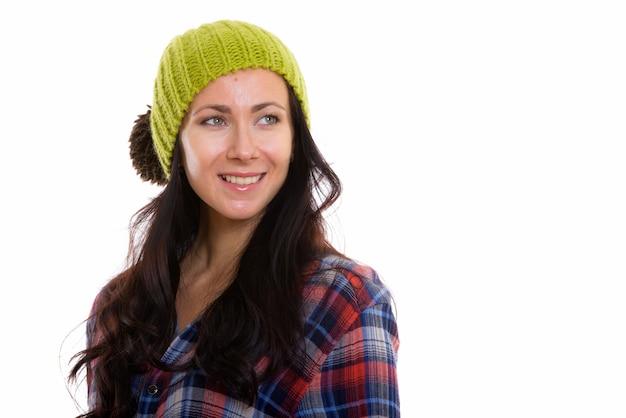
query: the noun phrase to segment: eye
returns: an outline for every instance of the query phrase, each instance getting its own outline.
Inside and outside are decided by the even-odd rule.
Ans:
[[[268,114],[265,115],[264,115],[259,119],[259,123],[265,125],[271,125],[276,124],[279,120],[276,116]]]
[[[222,117],[218,116],[213,116],[208,118],[207,118],[202,121],[202,124],[209,125],[217,126],[221,126],[225,124],[225,120]]]

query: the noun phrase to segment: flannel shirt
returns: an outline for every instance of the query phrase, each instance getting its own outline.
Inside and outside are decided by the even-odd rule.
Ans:
[[[400,417],[398,386],[396,368],[399,340],[396,320],[393,312],[390,292],[373,269],[336,256],[326,256],[316,262],[303,290],[303,297],[306,355],[304,361],[291,365],[274,378],[261,384],[256,401],[252,406],[214,390],[201,368],[180,372],[169,372],[153,368],[147,373],[133,377],[133,388],[138,399],[137,418],[157,417],[172,418],[248,417],[377,417],[391,418]],[[193,355],[197,334],[193,322],[177,335],[161,359],[167,364],[177,364]],[[95,399],[91,390],[90,399]]]

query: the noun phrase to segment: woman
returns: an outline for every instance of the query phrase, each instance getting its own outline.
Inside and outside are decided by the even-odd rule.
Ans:
[[[133,164],[143,179],[165,186],[160,194],[134,216],[128,267],[103,288],[96,298],[87,325],[87,348],[75,356],[70,380],[86,371],[90,409],[81,417],[320,417],[399,417],[396,364],[399,341],[390,293],[372,268],[354,262],[334,248],[326,238],[323,212],[340,196],[341,184],[310,136],[306,87],[295,58],[278,37],[254,25],[236,21],[218,21],[192,29],[173,39],[162,55],[155,84],[153,106],[137,119],[129,140]]]

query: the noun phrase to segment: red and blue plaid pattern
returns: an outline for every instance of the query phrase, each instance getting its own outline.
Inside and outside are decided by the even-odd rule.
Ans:
[[[397,326],[390,293],[373,269],[339,257],[329,256],[316,262],[304,289],[303,299],[306,351],[308,356],[303,361],[293,364],[275,378],[261,384],[255,404],[251,406],[214,390],[206,375],[200,369],[181,372],[170,372],[154,369],[133,379],[133,386],[138,398],[138,417],[194,418],[229,417],[375,417],[393,418],[400,416],[396,366],[399,343]],[[166,363],[174,365],[194,354],[197,329],[191,324],[176,337],[163,357]]]

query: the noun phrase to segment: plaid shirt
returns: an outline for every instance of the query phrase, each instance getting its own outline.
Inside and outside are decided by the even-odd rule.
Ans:
[[[260,385],[255,403],[251,406],[213,390],[205,374],[200,369],[172,372],[154,369],[133,379],[133,387],[138,398],[138,417],[192,418],[233,417],[377,417],[393,418],[400,416],[396,366],[399,343],[397,325],[392,309],[390,293],[373,269],[333,256],[329,256],[317,261],[311,276],[306,283],[303,296],[307,360],[290,366],[275,378]],[[167,364],[177,364],[193,355],[198,333],[192,323],[176,337],[162,359]]]

